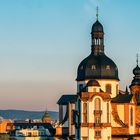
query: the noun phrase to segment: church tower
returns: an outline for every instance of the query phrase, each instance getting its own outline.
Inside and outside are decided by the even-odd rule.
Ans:
[[[106,56],[104,46],[104,32],[103,25],[99,22],[98,17],[98,11],[97,13],[97,17],[96,21],[93,25],[91,31],[91,52],[89,56],[87,57],[79,64],[77,72],[77,91],[78,99],[76,105],[77,114],[76,125],[76,139],[81,140],[91,140],[98,139],[107,140],[111,140],[111,98],[115,97],[118,93],[118,88],[119,81],[118,74],[118,70],[116,65],[110,58]]]
[[[93,25],[91,31],[91,38],[92,42],[91,47],[91,54],[87,57],[79,64],[77,72],[77,90],[78,92],[83,88],[85,87],[89,80],[96,79],[99,83],[101,87],[99,89],[105,92],[109,92],[112,99],[114,97],[118,94],[118,86],[119,80],[118,73],[118,69],[116,65],[110,58],[106,56],[104,49],[104,31],[103,26],[99,21],[97,15],[97,19],[96,21]],[[93,89],[94,91],[96,90],[94,89]]]
[[[138,54],[137,57],[137,62],[136,60],[137,64],[137,65],[133,70],[133,72],[134,76],[130,86],[130,90],[133,95],[135,96],[137,105],[140,105],[140,68],[138,64]]]

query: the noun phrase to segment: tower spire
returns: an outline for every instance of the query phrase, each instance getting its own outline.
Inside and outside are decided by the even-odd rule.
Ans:
[[[137,66],[139,61],[138,58],[139,56],[137,52],[136,59],[136,60]]]
[[[96,19],[98,20],[99,13],[99,9],[97,5],[96,10]]]

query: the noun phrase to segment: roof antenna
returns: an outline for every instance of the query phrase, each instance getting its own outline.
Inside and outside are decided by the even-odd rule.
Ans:
[[[137,52],[136,59],[137,65],[138,67],[138,62],[139,62],[138,58],[139,56]]]
[[[96,19],[98,20],[99,13],[99,9],[97,5],[96,10]]]

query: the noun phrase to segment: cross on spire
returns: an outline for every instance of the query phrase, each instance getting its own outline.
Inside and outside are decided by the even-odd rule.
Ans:
[[[137,64],[138,66],[139,58],[139,54],[137,52],[136,59]]]
[[[99,9],[97,5],[96,12],[96,17],[98,21],[99,12]]]

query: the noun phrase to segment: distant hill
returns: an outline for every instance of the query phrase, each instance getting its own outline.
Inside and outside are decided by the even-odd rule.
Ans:
[[[18,110],[0,110],[0,116],[6,119],[19,119],[17,120],[24,119],[38,119],[42,118],[42,117],[44,113],[43,111],[32,111]],[[50,111],[48,111],[49,115],[53,118],[51,119],[58,120],[58,112]]]

